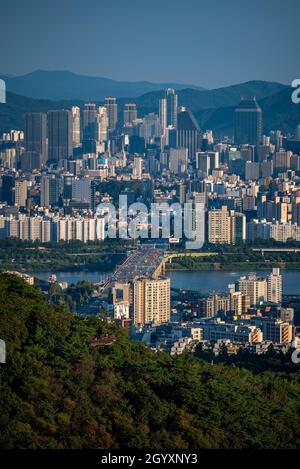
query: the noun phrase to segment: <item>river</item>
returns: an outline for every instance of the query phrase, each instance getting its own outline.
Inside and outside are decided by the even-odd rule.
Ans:
[[[228,284],[233,282],[243,275],[247,275],[252,271],[248,270],[246,271],[175,271],[167,273],[171,279],[171,286],[175,288],[181,288],[189,290],[216,290],[227,291]],[[97,282],[108,277],[110,273],[93,271],[80,270],[78,271],[63,271],[55,273],[59,282],[68,282],[68,284],[76,283],[83,280],[93,282]],[[300,270],[282,270],[283,290],[283,294],[300,294]],[[47,280],[52,272],[29,272],[27,273],[43,280]],[[270,272],[270,270],[260,270],[256,274],[265,278]]]

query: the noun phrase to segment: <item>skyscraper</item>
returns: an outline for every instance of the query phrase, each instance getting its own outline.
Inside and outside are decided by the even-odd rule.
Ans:
[[[26,206],[27,196],[27,181],[25,180],[16,180],[15,183],[15,204],[19,207],[24,207]]]
[[[170,170],[174,173],[178,175],[181,175],[187,172],[188,151],[187,148],[171,148],[170,150],[169,165]]]
[[[118,119],[118,109],[116,99],[116,97],[105,97],[105,102],[104,104],[107,110],[108,120],[108,131],[110,132],[114,132],[116,128]]]
[[[72,144],[73,148],[80,146],[81,139],[80,130],[80,108],[76,106],[73,106],[71,110],[72,116]]]
[[[72,118],[71,111],[67,110],[52,110],[47,113],[48,121],[48,156],[49,160],[56,161],[69,158],[72,154]]]
[[[166,90],[167,110],[167,126],[171,126],[175,128],[177,127],[177,123],[178,103],[178,96],[173,88],[169,88]]]
[[[195,161],[197,151],[200,150],[202,134],[199,126],[193,114],[185,108],[181,107],[178,114],[177,118],[176,147],[187,148],[188,150],[188,157],[190,161]]]
[[[263,128],[262,115],[262,111],[254,96],[252,99],[246,99],[242,98],[240,103],[235,110],[234,115],[234,140],[235,144],[240,145],[245,144],[256,145],[260,145],[262,142],[262,134]]]
[[[161,127],[162,134],[165,135],[167,126],[167,99],[165,98],[163,98],[159,100],[159,119]]]
[[[85,103],[83,113],[83,140],[93,140],[93,141],[97,140],[98,135],[97,134],[97,113],[96,104],[94,103],[88,102],[90,103]]]
[[[98,138],[97,138],[99,142],[103,142],[107,140],[108,136],[108,117],[107,110],[105,106],[100,106],[98,109],[98,115],[97,119],[98,123]]]
[[[15,197],[14,198],[15,192],[14,194],[15,180],[15,174],[13,173],[7,173],[2,175],[2,196],[1,198],[2,202],[6,202],[9,205],[13,205]]]
[[[134,103],[126,103],[125,106],[123,117],[123,122],[124,126],[128,126],[127,125],[132,123],[133,121],[137,119],[137,113],[136,104]]]
[[[58,200],[58,181],[55,174],[46,174],[48,175],[43,175],[41,179],[40,198],[40,205],[43,207],[49,207],[56,204]]]
[[[141,157],[136,157],[138,156],[134,157],[133,168],[133,178],[136,179],[141,179],[142,176],[143,160]]]
[[[25,113],[25,146],[26,150],[32,152],[36,152],[39,158],[40,162],[40,166],[46,163],[47,159],[47,118],[45,113],[35,112],[37,113]]]

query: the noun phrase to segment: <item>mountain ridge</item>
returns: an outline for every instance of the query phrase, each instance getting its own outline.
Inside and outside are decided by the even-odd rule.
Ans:
[[[264,132],[277,128],[287,132],[293,132],[295,127],[300,121],[300,106],[292,103],[291,98],[291,89],[280,84],[255,81],[229,87],[229,92],[226,96],[226,88],[216,89],[217,96],[210,95],[203,101],[197,100],[193,101],[191,97],[200,95],[193,90],[187,89],[179,91],[179,105],[184,104],[195,113],[196,118],[203,129],[212,128],[216,136],[232,135],[233,119],[233,112],[240,99],[240,92],[249,92],[260,91],[258,101],[262,108],[264,116]],[[82,107],[85,102],[80,100],[64,100],[56,101],[44,99],[34,99],[7,92],[7,104],[0,104],[0,131],[7,131],[11,129],[24,129],[24,113],[29,112],[46,112],[51,109],[69,108],[74,105]],[[163,95],[163,89],[158,92],[150,93],[134,99],[141,117],[149,112],[157,112],[158,102],[159,97]],[[134,98],[123,98],[118,100],[119,112],[122,113],[124,104]],[[216,107],[208,105],[217,102],[224,105]],[[223,104],[229,101],[230,105]]]
[[[71,99],[94,100],[102,100],[105,96],[112,95],[120,98],[129,95],[135,97],[151,91],[171,87],[178,89],[189,87],[190,88],[203,89],[192,84],[166,83],[154,83],[147,81],[119,81],[104,77],[80,75],[66,70],[49,71],[45,70],[37,70],[20,76],[9,77],[5,74],[0,75],[4,79],[6,80],[7,90],[11,92],[36,99],[50,99],[54,100]]]

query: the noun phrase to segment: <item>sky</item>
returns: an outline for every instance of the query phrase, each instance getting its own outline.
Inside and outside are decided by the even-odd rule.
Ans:
[[[300,30],[299,26],[300,0],[76,0],[0,0],[1,25],[0,30],[0,73],[19,75],[39,69],[50,70],[68,70],[79,74],[108,77],[116,80],[166,82],[173,82],[199,85],[209,89],[256,79],[280,82],[290,84],[293,79],[300,78]]]

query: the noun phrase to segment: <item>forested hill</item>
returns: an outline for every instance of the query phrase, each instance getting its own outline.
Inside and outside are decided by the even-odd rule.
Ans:
[[[116,447],[155,448],[283,448],[300,447],[300,376],[298,372],[289,374],[269,372],[254,375],[251,371],[230,366],[209,364],[187,355],[179,358],[172,358],[165,354],[155,353],[140,344],[131,342],[122,330],[116,330],[97,318],[79,318],[48,304],[36,289],[27,285],[19,278],[6,274],[0,274],[0,338],[6,341],[8,354],[7,363],[0,365],[0,447],[5,448],[100,448]],[[111,346],[90,348],[91,338],[112,335],[117,339]]]

